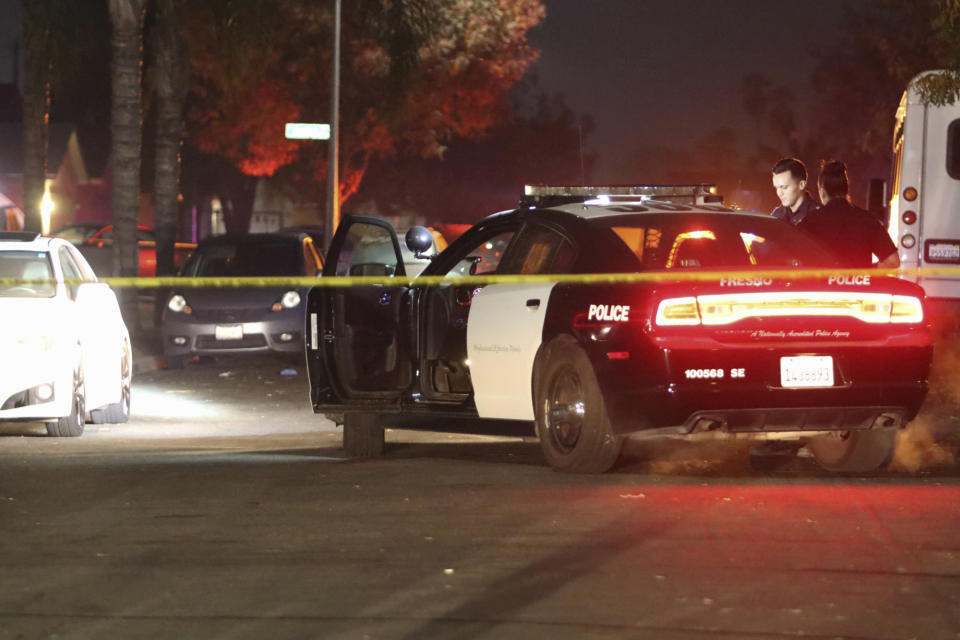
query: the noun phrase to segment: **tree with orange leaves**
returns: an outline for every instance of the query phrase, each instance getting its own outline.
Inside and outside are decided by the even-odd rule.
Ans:
[[[424,157],[441,156],[451,140],[477,137],[508,116],[508,93],[538,55],[527,41],[527,32],[545,17],[542,0],[379,0],[345,5],[342,24],[341,83],[341,202],[357,191],[372,158],[403,154]],[[306,0],[278,0],[268,3],[251,0],[210,0],[189,5],[187,35],[194,77],[188,116],[188,140],[199,150],[222,157],[246,177],[282,175],[293,180],[324,182],[327,170],[326,145],[284,139],[284,123],[294,121],[327,122],[329,113],[332,28],[331,6]],[[247,219],[238,210],[233,224],[240,228]]]

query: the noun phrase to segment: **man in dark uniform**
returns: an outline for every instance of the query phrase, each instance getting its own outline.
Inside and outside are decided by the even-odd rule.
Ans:
[[[812,196],[805,189],[807,182],[807,172],[803,163],[795,158],[783,158],[776,163],[772,170],[774,187],[782,204],[772,212],[773,216],[795,225],[799,224],[806,216],[816,209],[817,205]]]
[[[845,165],[838,161],[824,162],[821,166],[818,187],[823,206],[804,218],[798,228],[814,236],[820,244],[832,253],[842,267],[851,268],[873,268],[873,255],[878,259],[877,268],[897,268],[900,262],[896,247],[883,226],[874,216],[850,203],[848,197],[849,184]]]

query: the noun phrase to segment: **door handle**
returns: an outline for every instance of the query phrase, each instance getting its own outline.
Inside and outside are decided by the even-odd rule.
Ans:
[[[526,307],[532,309],[538,309],[540,305],[540,299],[536,298],[531,298],[526,301]]]

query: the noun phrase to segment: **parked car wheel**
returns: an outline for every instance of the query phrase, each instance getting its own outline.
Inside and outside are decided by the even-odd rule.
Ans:
[[[78,368],[74,373],[72,398],[70,414],[55,421],[46,423],[48,435],[56,437],[77,437],[83,433],[85,424],[85,394],[82,370]]]
[[[573,340],[561,336],[549,345],[536,393],[535,413],[537,432],[543,453],[550,466],[559,471],[582,473],[602,473],[614,466],[622,448],[623,438],[614,434],[596,378],[587,355]]]

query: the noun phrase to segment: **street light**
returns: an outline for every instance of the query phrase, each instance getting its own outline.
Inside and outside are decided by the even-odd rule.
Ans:
[[[326,215],[324,234],[325,245],[324,249],[328,250],[340,219],[339,186],[338,156],[339,134],[339,108],[340,74],[341,0],[335,0],[332,84],[331,113],[330,121],[331,125],[328,165],[328,205]]]

